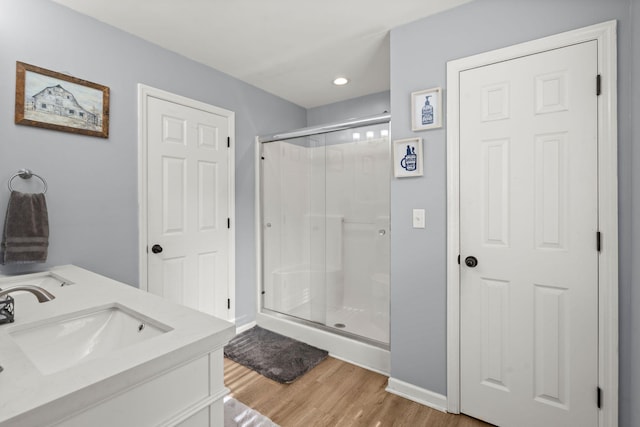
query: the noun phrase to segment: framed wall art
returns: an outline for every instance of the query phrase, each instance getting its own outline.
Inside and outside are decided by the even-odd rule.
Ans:
[[[412,131],[418,131],[439,128],[442,126],[442,91],[440,87],[434,88],[411,93]]]
[[[393,143],[394,176],[399,178],[408,177],[415,177],[423,175],[422,138],[411,138],[407,139],[395,140]]]
[[[16,71],[15,123],[20,124],[99,137],[108,138],[109,128],[109,88],[95,83],[21,62],[16,62]]]

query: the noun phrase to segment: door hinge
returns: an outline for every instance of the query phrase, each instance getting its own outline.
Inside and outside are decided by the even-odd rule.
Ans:
[[[602,391],[600,387],[597,387],[597,405],[598,409],[601,409],[602,405]]]
[[[230,148],[230,137],[227,137],[227,147]]]
[[[227,218],[227,226],[229,230],[230,228],[230,218]]]
[[[600,252],[601,252],[601,232],[598,231],[597,234],[597,251]]]
[[[457,260],[458,265],[460,265],[460,255],[458,255]]]
[[[598,97],[601,93],[601,76],[599,73],[596,78],[596,94]]]
[[[230,309],[231,307],[230,299],[227,299],[227,308]]]

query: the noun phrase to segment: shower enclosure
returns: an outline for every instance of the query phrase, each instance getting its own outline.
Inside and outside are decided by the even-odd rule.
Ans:
[[[388,114],[314,128],[303,129],[285,134],[259,138],[261,255],[262,276],[261,311],[326,330],[383,348],[389,348],[389,223],[390,152]]]

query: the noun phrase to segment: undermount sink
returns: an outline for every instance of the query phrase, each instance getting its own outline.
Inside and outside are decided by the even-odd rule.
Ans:
[[[109,305],[69,314],[64,316],[17,327],[8,333],[26,355],[42,373],[46,375],[55,373],[71,367],[81,362],[107,355],[112,352],[153,338],[171,330],[171,328],[119,304]]]

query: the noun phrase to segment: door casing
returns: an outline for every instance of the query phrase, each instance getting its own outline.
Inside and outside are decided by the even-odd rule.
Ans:
[[[228,202],[229,210],[228,215],[232,229],[229,237],[228,258],[228,286],[227,291],[231,302],[226,320],[235,322],[235,231],[234,233],[235,223],[235,113],[231,111],[142,84],[138,84],[138,225],[139,283],[140,289],[148,291],[147,241],[148,237],[147,204],[148,196],[147,185],[147,172],[148,168],[147,161],[147,131],[148,127],[147,118],[147,100],[151,97],[212,113],[227,118],[231,143],[229,151]]]
[[[601,236],[601,251],[598,258],[599,274],[598,308],[599,312],[598,325],[598,380],[603,396],[598,425],[615,427],[618,423],[618,220],[617,149],[617,83],[616,20],[603,23],[456,60],[447,63],[447,412],[460,413],[460,267],[458,260],[460,245],[459,196],[460,192],[459,169],[459,146],[460,140],[459,125],[459,76],[462,71],[595,39],[598,45],[598,72],[601,77],[601,93],[598,99],[598,225]],[[594,92],[597,83],[594,78]],[[594,402],[597,393],[594,389]]]

